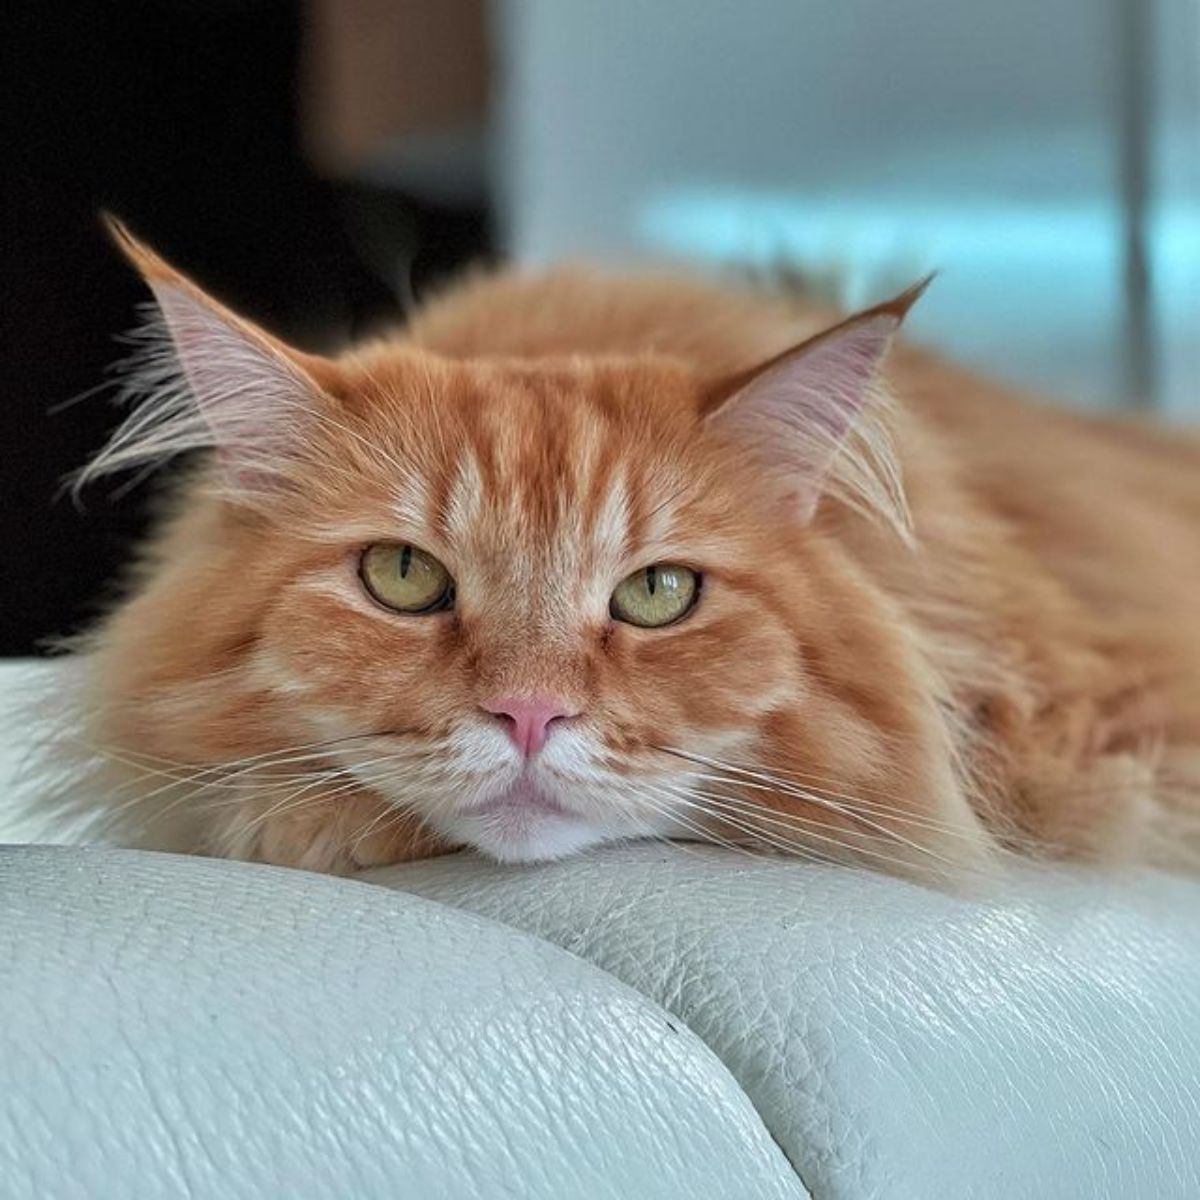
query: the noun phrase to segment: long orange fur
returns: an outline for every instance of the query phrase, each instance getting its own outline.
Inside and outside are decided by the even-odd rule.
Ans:
[[[130,843],[340,871],[451,850],[449,812],[483,785],[498,753],[479,705],[495,691],[563,695],[578,713],[572,761],[547,786],[600,840],[649,834],[837,858],[933,880],[964,873],[1014,851],[1045,857],[1192,865],[1200,820],[1200,443],[1179,433],[1043,407],[900,341],[890,351],[885,377],[822,479],[815,512],[794,515],[765,471],[711,432],[704,420],[740,380],[833,320],[805,302],[674,278],[610,276],[584,269],[473,277],[425,306],[403,333],[326,360],[292,351],[215,304],[148,250],[127,239],[125,248],[151,284],[175,290],[312,389],[317,418],[295,431],[284,484],[250,488],[246,502],[218,486],[215,455],[190,469],[120,604],[78,651],[83,677],[63,805],[94,833]],[[354,567],[363,544],[408,541],[440,557],[458,582],[454,610],[422,619],[383,612],[362,593]],[[692,565],[704,579],[697,609],[677,625],[651,631],[613,622],[601,602],[625,573],[664,559]]]

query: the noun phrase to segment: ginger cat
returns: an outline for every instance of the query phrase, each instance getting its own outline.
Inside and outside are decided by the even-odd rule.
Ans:
[[[609,276],[582,269],[472,277],[426,306],[403,332],[328,360],[293,350],[223,307],[145,247],[117,232],[159,305],[135,381],[139,404],[82,481],[202,450],[121,603],[81,646],[82,700],[60,813],[117,842],[341,871],[469,846],[509,862],[553,858],[605,841],[645,837],[700,839],[859,863],[931,881],[954,879],[1010,854],[1194,865],[1200,815],[1200,441],[1127,422],[1046,409],[893,338],[920,289],[836,324],[807,304],[675,278]]]

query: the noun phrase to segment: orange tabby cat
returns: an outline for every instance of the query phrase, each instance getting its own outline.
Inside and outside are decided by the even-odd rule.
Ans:
[[[330,360],[294,351],[218,304],[147,249],[120,234],[162,312],[138,378],[145,395],[85,480],[205,448],[125,599],[83,648],[82,778],[67,790],[93,830],[119,841],[338,871],[471,846],[504,861],[552,858],[601,842],[647,836],[701,838],[853,861],[928,878],[985,865],[1009,849],[1076,858],[1184,862],[1200,819],[1200,444],[1176,434],[1043,409],[903,343],[890,353],[886,391],[879,369],[915,291],[835,325],[797,303],[673,279],[610,277],[584,270],[474,278],[428,305],[405,332]]]

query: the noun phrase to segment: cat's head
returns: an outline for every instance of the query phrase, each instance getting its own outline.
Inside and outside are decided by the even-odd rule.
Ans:
[[[880,474],[841,469],[838,458],[873,397],[879,363],[912,297],[871,310],[735,378],[706,379],[674,359],[446,359],[400,340],[369,345],[334,361],[298,353],[229,311],[127,236],[123,243],[154,292],[161,318],[148,365],[148,394],[89,475],[148,465],[199,446],[212,453],[154,554],[142,585],[98,635],[118,707],[108,736],[130,749],[181,765],[223,766],[246,784],[256,779],[251,759],[298,779],[299,800],[272,782],[275,818],[330,827],[349,792],[382,800],[374,821],[409,812],[447,844],[468,844],[506,861],[553,857],[602,840],[695,833],[712,825],[713,810],[697,797],[723,795],[729,830],[741,825],[726,767],[797,756],[823,778],[894,751],[905,721],[905,649],[882,634],[886,616],[814,515],[832,489],[846,505],[888,506]],[[214,804],[221,846],[240,848],[236,791]],[[328,835],[326,859],[259,847],[257,853],[327,866],[346,851]],[[249,803],[242,833],[271,819]],[[315,762],[327,780],[303,781]]]

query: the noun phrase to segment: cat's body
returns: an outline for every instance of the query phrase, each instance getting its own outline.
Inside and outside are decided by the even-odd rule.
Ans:
[[[217,446],[216,459],[188,486],[129,599],[97,632],[87,653],[87,747],[98,826],[116,839],[338,870],[471,844],[505,859],[541,858],[628,836],[699,836],[854,860],[929,877],[985,864],[1003,848],[1076,858],[1191,862],[1200,809],[1200,443],[1147,428],[1040,408],[916,349],[898,344],[886,365],[895,407],[872,390],[876,368],[908,301],[880,308],[789,354],[830,320],[793,302],[672,279],[631,280],[580,271],[477,279],[422,310],[406,333],[330,363],[289,352],[214,306],[151,254],[131,249],[155,290],[210,438],[173,427],[175,409],[115,447],[114,468],[191,443]],[[363,546],[418,546],[452,584],[423,615],[382,610],[358,583]],[[652,564],[679,564],[697,590],[681,620],[650,629],[618,618],[612,590]]]

